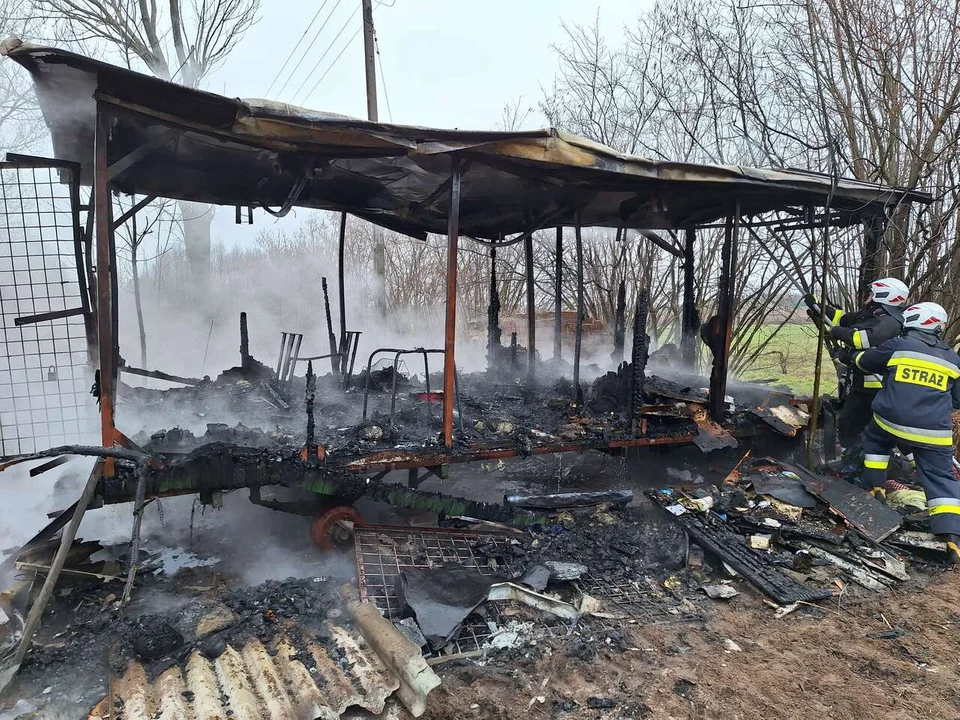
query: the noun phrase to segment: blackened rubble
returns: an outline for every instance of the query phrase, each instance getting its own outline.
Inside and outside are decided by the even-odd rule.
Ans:
[[[531,390],[522,385],[522,369],[464,374],[459,379],[457,438],[460,443],[499,441],[523,443],[527,440],[571,440],[601,444],[634,437],[691,436],[698,431],[694,417],[705,407],[707,378],[695,376],[661,377],[641,372],[642,394],[636,388],[637,379],[631,365],[624,362],[616,371],[601,375],[585,388],[583,405],[576,403],[571,382],[562,377]],[[119,393],[118,418],[149,419],[151,427],[126,428],[139,444],[151,451],[184,453],[210,442],[227,442],[255,447],[289,443],[303,445],[306,433],[306,380],[300,376],[279,379],[274,371],[245,353],[240,365],[195,385],[162,390],[124,385]],[[428,378],[403,372],[407,365],[383,361],[347,380],[330,373],[317,376],[315,403],[316,441],[332,452],[366,454],[375,449],[409,443],[436,444],[441,428],[440,373]],[[762,386],[730,385],[737,407],[729,417],[731,426],[752,434],[760,423],[751,411],[789,401],[790,397]],[[245,428],[262,428],[267,437],[254,437]],[[237,431],[228,438],[227,428]]]
[[[348,660],[332,639],[327,622],[346,627],[351,624],[336,580],[322,577],[268,581],[258,586],[218,592],[214,587],[165,611],[138,614],[138,607],[148,607],[155,592],[171,598],[170,592],[181,593],[172,580],[144,575],[133,604],[122,612],[109,585],[80,584],[75,591],[58,595],[49,611],[52,618],[33,648],[12,689],[49,686],[56,679],[59,688],[72,701],[89,708],[108,691],[105,684],[108,675],[122,676],[130,660],[140,663],[151,680],[173,665],[182,664],[195,649],[213,660],[228,646],[241,647],[253,637],[267,645],[284,636],[294,648],[305,648],[308,642],[325,649],[333,661],[344,667]],[[300,659],[309,670],[317,661],[307,652]],[[215,631],[201,636],[205,623]]]
[[[637,579],[644,576],[664,578],[680,570],[684,562],[685,543],[683,533],[651,508],[601,506],[562,514],[558,523],[516,538],[506,551],[499,546],[481,541],[474,546],[474,553],[498,564],[529,567],[550,561],[580,563],[587,566],[590,575],[612,582]]]

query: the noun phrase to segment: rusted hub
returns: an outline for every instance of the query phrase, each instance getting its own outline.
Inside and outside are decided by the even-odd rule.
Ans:
[[[311,536],[314,543],[322,550],[331,550],[348,544],[352,538],[352,532],[353,524],[361,521],[360,515],[351,505],[334,506],[317,514],[311,526]]]

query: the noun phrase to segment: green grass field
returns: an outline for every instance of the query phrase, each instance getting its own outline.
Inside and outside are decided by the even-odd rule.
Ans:
[[[745,380],[772,380],[787,385],[796,393],[809,395],[813,391],[817,345],[817,329],[811,324],[786,324],[773,338],[751,365],[739,375]],[[836,394],[836,374],[831,360],[824,349],[822,368],[821,394]],[[777,328],[775,324],[763,326],[752,341],[754,345],[761,343]]]

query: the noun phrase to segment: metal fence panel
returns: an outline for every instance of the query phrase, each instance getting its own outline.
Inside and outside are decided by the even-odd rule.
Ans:
[[[89,345],[90,305],[85,279],[77,170],[34,159],[29,162],[0,162],[0,455],[7,456],[38,451],[59,445],[99,441],[98,405],[90,392],[94,377]]]

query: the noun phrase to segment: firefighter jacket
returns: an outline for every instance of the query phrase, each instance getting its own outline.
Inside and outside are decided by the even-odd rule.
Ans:
[[[904,334],[877,347],[856,353],[854,359],[855,365],[865,372],[883,375],[883,385],[872,404],[874,418],[878,425],[893,436],[915,444],[942,446],[952,446],[953,439],[951,411],[960,407],[960,356],[935,335],[917,330],[907,330]]]
[[[844,314],[841,310],[829,307],[827,311],[833,324],[829,335],[847,346],[860,350],[878,346],[887,341],[900,335],[902,327],[902,312],[898,309],[871,302],[858,311]],[[852,370],[852,391],[871,392],[878,390],[882,384],[881,374],[867,373],[855,366]]]

